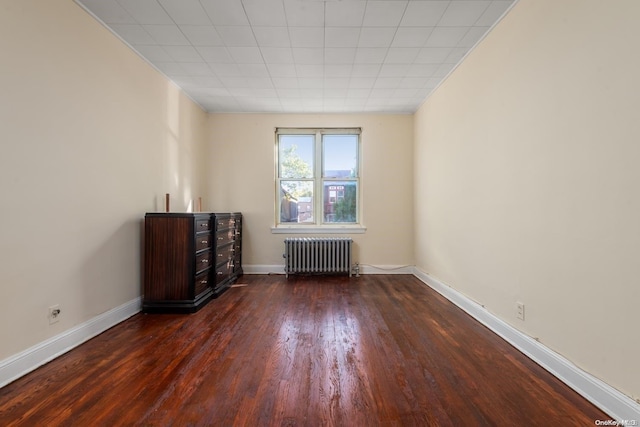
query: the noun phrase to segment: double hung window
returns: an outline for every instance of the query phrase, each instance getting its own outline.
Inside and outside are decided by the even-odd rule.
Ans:
[[[276,129],[277,159],[277,171],[276,188],[277,224],[281,226],[291,225],[328,226],[346,224],[359,224],[360,212],[359,196],[360,192],[360,129]]]

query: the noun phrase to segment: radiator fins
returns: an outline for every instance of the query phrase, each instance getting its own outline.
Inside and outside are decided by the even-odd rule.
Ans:
[[[286,238],[284,242],[285,244],[285,273],[288,278],[288,274],[333,274],[346,273],[352,275],[351,269],[352,257],[352,244],[353,242],[351,238]]]

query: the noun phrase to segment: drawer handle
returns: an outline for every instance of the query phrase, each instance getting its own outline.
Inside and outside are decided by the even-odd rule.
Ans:
[[[223,257],[223,255],[224,254],[220,253],[216,256],[221,257]]]
[[[202,284],[206,284],[209,282],[206,280],[207,279],[201,281]]]
[[[205,223],[202,223],[201,222],[200,227],[205,227],[209,224]]]
[[[224,238],[222,237],[218,237],[218,240],[224,240]]]
[[[223,272],[218,271],[217,274],[218,275],[223,275]]]
[[[209,242],[206,240],[202,240],[201,242],[202,244],[206,244]]]
[[[207,263],[210,261],[208,259],[205,259],[201,260],[201,263]]]

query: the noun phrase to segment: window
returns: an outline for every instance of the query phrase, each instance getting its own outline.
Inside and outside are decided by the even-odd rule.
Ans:
[[[282,226],[323,226],[358,225],[360,216],[359,198],[360,190],[360,167],[359,163],[360,129],[276,129],[277,157],[276,202],[277,212],[277,225]]]

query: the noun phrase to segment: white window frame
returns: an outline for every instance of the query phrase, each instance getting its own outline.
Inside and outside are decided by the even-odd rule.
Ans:
[[[275,160],[274,225],[271,232],[275,234],[342,233],[364,233],[366,229],[362,222],[362,214],[363,210],[362,197],[362,128],[277,128],[275,132]],[[279,135],[314,135],[314,159],[313,172],[314,192],[313,213],[314,223],[280,223],[280,185],[279,161]],[[336,177],[335,181],[345,181],[352,180],[357,183],[356,222],[352,223],[324,223],[323,213],[323,182],[332,180],[323,177],[323,144],[322,139],[323,135],[358,135],[357,150],[357,177],[347,179]]]

